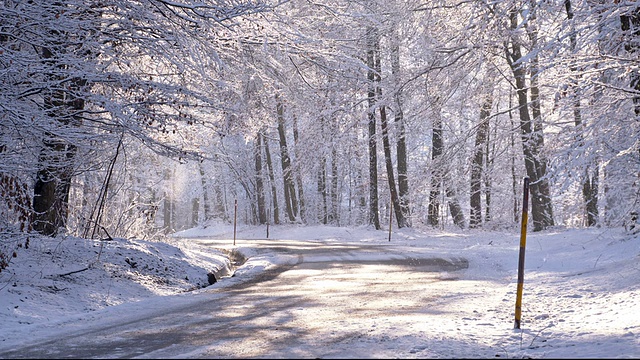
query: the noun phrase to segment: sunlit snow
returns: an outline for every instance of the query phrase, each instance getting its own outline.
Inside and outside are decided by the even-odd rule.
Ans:
[[[640,237],[621,228],[559,229],[527,234],[522,320],[521,329],[513,329],[520,231],[451,231],[394,229],[390,242],[386,231],[367,228],[344,228],[324,226],[271,226],[268,240],[265,227],[238,227],[234,246],[232,225],[190,229],[175,234],[165,242],[119,239],[103,242],[68,237],[33,239],[28,249],[20,249],[8,268],[0,274],[0,358],[26,347],[67,334],[82,333],[110,324],[167,313],[173,308],[184,308],[210,297],[208,312],[215,313],[219,333],[229,332],[223,321],[247,320],[223,337],[194,333],[189,345],[167,343],[165,348],[138,357],[415,358],[640,358]],[[258,282],[234,296],[224,296],[226,290],[281,265],[291,267],[279,275],[284,282],[269,293],[269,283]],[[298,252],[318,243],[337,252],[301,257]],[[431,257],[456,265],[442,271],[428,268]],[[285,309],[274,308],[274,304],[283,299],[300,299]],[[267,245],[280,244],[288,251],[266,252]],[[217,273],[217,282],[209,285],[208,273]],[[241,255],[246,261],[236,268],[232,262]],[[175,326],[191,324],[193,320],[180,319]],[[402,264],[403,259],[415,259],[413,264]],[[232,331],[243,341],[234,341]],[[366,293],[385,295],[366,297]],[[151,328],[136,331],[151,332]]]

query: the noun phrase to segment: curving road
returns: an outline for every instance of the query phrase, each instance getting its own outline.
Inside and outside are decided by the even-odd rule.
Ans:
[[[0,358],[247,358],[394,357],[406,349],[393,349],[392,334],[417,332],[426,315],[437,321],[438,315],[455,294],[448,294],[446,283],[457,278],[457,272],[468,267],[466,259],[452,259],[408,257],[405,250],[389,245],[343,244],[281,240],[243,241],[243,247],[251,247],[256,254],[279,254],[286,264],[270,268],[251,278],[235,277],[232,285],[224,286],[224,280],[197,295],[186,305],[177,306],[168,304],[166,310],[144,317],[134,317],[122,313],[121,321],[86,332],[49,339],[17,349],[0,349]],[[222,241],[206,241],[213,247],[221,247]],[[369,346],[367,354],[362,354],[363,345]]]

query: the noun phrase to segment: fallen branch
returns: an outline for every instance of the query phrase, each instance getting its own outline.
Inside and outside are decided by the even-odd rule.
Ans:
[[[61,277],[67,276],[72,274],[77,273],[88,270],[90,268],[89,266],[84,268],[77,270],[62,274],[59,274],[47,276],[48,278]]]

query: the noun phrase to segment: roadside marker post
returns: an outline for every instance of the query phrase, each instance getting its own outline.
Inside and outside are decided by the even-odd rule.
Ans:
[[[520,329],[521,321],[522,295],[523,291],[524,270],[526,239],[526,229],[528,221],[529,176],[524,178],[522,214],[521,225],[520,247],[519,252],[518,274],[517,291],[517,296],[515,310],[515,320],[514,329]]]
[[[236,232],[237,214],[237,199],[235,199],[234,204],[234,228],[233,243],[234,247],[236,244]]]
[[[391,239],[392,229],[393,211],[393,201],[391,201],[390,204],[389,221],[389,233],[388,240],[390,243]]]

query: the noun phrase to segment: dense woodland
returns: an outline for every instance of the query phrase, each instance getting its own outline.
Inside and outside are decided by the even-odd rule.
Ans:
[[[579,0],[329,0],[253,1],[231,0],[1,0],[0,7],[0,254],[3,264],[17,247],[27,245],[30,234],[53,236],[67,234],[88,238],[123,237],[147,238],[198,225],[234,221],[247,224],[323,224],[386,228],[392,215],[393,227],[412,227],[497,229],[518,226],[522,204],[522,178],[530,178],[530,225],[534,232],[558,226],[623,226],[639,207],[640,142],[640,3],[635,1]]]

